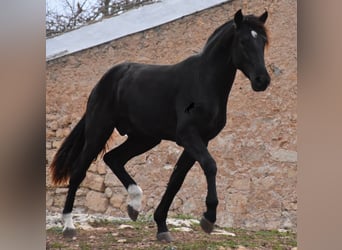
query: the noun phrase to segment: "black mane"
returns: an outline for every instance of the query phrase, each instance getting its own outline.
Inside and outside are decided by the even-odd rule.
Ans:
[[[235,26],[234,20],[231,20],[227,22],[218,27],[210,36],[207,40],[207,41],[204,47],[204,50],[208,47],[215,41],[223,36],[225,36],[232,35],[234,30]],[[248,15],[244,17],[242,26],[243,25],[245,25],[256,31],[261,35],[265,36],[266,44],[268,41],[268,36],[267,31],[264,25],[259,19],[259,18],[253,15]]]
[[[203,50],[204,50],[209,47],[212,43],[217,41],[218,38],[219,40],[222,36],[227,34],[227,35],[231,33],[232,34],[233,29],[232,29],[234,22],[235,21],[231,20],[227,22],[218,27],[210,36],[209,38],[208,38]]]

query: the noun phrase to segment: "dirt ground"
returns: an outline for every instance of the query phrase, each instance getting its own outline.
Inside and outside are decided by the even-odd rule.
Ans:
[[[152,29],[125,37],[99,46],[51,61],[47,63],[46,106],[47,127],[46,132],[47,167],[62,140],[76,124],[84,111],[87,98],[91,90],[104,73],[115,64],[126,61],[156,64],[169,64],[176,63],[191,55],[200,51],[211,33],[220,25],[230,19],[238,9],[242,8],[245,14],[262,14],[265,8],[269,11],[269,18],[266,25],[270,35],[270,44],[265,54],[265,59],[272,81],[268,91],[257,95],[252,91],[249,83],[242,74],[238,73],[229,99],[227,124],[232,125],[221,132],[224,136],[236,130],[238,134],[235,144],[239,142],[241,146],[232,149],[226,157],[221,156],[222,141],[216,140],[210,146],[218,165],[225,165],[227,160],[233,166],[235,177],[245,176],[244,170],[235,170],[240,162],[246,169],[261,162],[266,162],[269,154],[259,158],[251,153],[251,149],[259,145],[244,144],[243,140],[254,137],[267,142],[270,148],[280,148],[287,150],[296,151],[296,130],[297,118],[296,109],[297,87],[297,64],[296,1],[260,0],[253,1],[235,0]],[[296,225],[297,196],[295,192],[297,167],[296,163],[280,162],[277,166],[284,171],[273,177],[272,184],[264,182],[259,185],[271,190],[281,202],[275,202],[266,207],[264,201],[273,198],[266,195],[263,189],[257,194],[258,186],[251,180],[249,185],[252,193],[242,196],[244,203],[240,201],[240,196],[235,196],[239,211],[235,211],[234,218],[219,216],[223,220],[230,220],[232,226],[252,228],[260,222],[264,228],[281,228],[287,223],[295,231]],[[101,249],[102,243],[109,237],[111,228],[89,232],[82,231],[76,241],[63,241],[60,235],[50,230],[47,234],[47,249]],[[144,236],[140,230],[125,231],[126,242],[111,245],[108,249],[138,249],[142,244],[145,249],[184,249],[180,248],[168,248],[155,241],[155,228],[148,223]],[[220,236],[208,236],[198,230],[193,233],[175,233],[175,238],[180,241],[192,241],[205,241],[204,245],[186,249],[208,249],[205,245],[217,240],[221,241]],[[164,144],[153,153],[173,163],[177,159],[169,159],[165,152]],[[170,173],[161,176],[156,173],[156,178],[149,183],[159,180],[166,184]],[[252,122],[259,117],[274,118],[274,124],[264,120],[260,124]],[[233,176],[219,178],[218,183],[233,182]],[[123,140],[115,133],[112,145],[120,144]],[[254,249],[273,249],[265,242]],[[51,186],[47,169],[47,191],[55,188]],[[263,210],[274,211],[273,215],[263,215]],[[220,207],[221,211],[232,208],[227,205]],[[189,190],[186,185],[182,194],[184,197]],[[160,199],[162,191],[152,194]],[[220,193],[218,199],[223,200],[227,197]],[[53,247],[54,242],[60,242],[62,246]],[[51,202],[46,208],[56,209]],[[291,249],[290,244],[278,249]],[[192,170],[195,177],[201,170]],[[239,161],[233,160],[233,155],[240,157]],[[193,213],[201,213],[201,209],[196,208]],[[158,188],[152,185],[151,190],[157,192]],[[222,171],[218,176],[224,176]],[[198,198],[203,201],[203,195]],[[140,236],[141,242],[136,241]],[[156,160],[156,165],[161,162]],[[132,167],[132,172],[137,171]]]
[[[292,250],[296,249],[296,235],[290,232],[266,231],[258,231],[254,232],[245,230],[231,229],[229,231],[218,228],[214,230],[213,234],[209,235],[203,232],[198,224],[193,224],[189,229],[191,230],[184,232],[178,230],[183,227],[169,226],[170,230],[175,241],[170,243],[162,242],[158,242],[155,237],[155,226],[153,220],[144,220],[136,222],[130,222],[123,224],[116,222],[107,222],[92,223],[93,229],[89,230],[79,230],[77,236],[66,239],[62,237],[61,228],[52,228],[47,231],[47,249],[51,250],[56,249],[118,249],[122,250],[139,249],[158,250],[163,249],[163,250],[206,249],[228,250],[235,249],[241,250],[254,249],[272,249]],[[223,231],[231,235],[217,234]]]

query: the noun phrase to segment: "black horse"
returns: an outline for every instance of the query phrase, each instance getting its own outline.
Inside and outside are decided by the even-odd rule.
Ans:
[[[207,41],[202,51],[174,65],[151,65],[132,63],[124,63],[113,67],[102,77],[89,96],[86,112],[59,149],[51,165],[53,183],[58,184],[69,181],[69,188],[63,212],[64,225],[63,236],[75,235],[75,229],[71,215],[76,191],[84,178],[91,163],[103,149],[115,127],[121,135],[129,136],[124,143],[104,155],[104,160],[128,191],[128,214],[132,220],[136,220],[141,207],[142,190],[123,167],[130,159],[151,149],[164,140],[171,140],[184,148],[171,176],[166,191],[154,214],[154,219],[158,226],[157,240],[171,242],[172,238],[166,224],[168,210],[186,175],[197,160],[205,174],[207,182],[206,210],[201,220],[201,227],[207,234],[212,232],[216,218],[216,210],[218,203],[216,188],[216,175],[217,169],[215,161],[207,149],[208,142],[216,136],[226,124],[227,102],[237,69],[241,70],[251,82],[252,90],[257,91],[265,91],[271,81],[264,62],[264,49],[268,41],[264,24],[268,15],[267,10],[260,16],[244,16],[240,10],[235,13],[234,19],[217,28]]]

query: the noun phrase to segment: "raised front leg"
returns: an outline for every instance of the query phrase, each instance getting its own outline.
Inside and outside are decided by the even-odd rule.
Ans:
[[[175,196],[179,190],[186,176],[186,175],[193,165],[195,160],[184,150],[178,161],[171,176],[166,190],[159,205],[158,206],[154,214],[154,220],[156,221],[158,229],[157,236],[158,241],[163,241],[170,242],[174,240],[168,230],[166,223],[167,215],[169,208]]]
[[[207,183],[207,190],[206,203],[207,211],[203,215],[201,222],[201,226],[204,231],[209,234],[213,231],[215,220],[216,222],[216,210],[218,203],[216,188],[216,175],[217,171],[216,162],[210,154],[207,149],[207,144],[196,132],[192,131],[188,131],[180,135],[178,143],[197,161],[198,161],[206,177]]]

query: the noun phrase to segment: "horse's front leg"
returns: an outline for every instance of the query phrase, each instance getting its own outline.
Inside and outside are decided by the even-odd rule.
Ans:
[[[212,232],[213,230],[216,219],[216,210],[218,205],[218,201],[216,189],[216,177],[217,169],[215,161],[207,149],[207,144],[194,130],[190,131],[188,130],[180,135],[178,139],[177,143],[184,147],[185,150],[197,161],[198,161],[206,177],[207,183],[207,190],[206,203],[207,211],[204,213],[200,223],[203,230],[208,234]]]
[[[163,241],[170,242],[174,240],[169,232],[166,224],[167,214],[171,204],[175,196],[179,190],[188,172],[194,164],[195,160],[184,150],[178,161],[171,176],[165,192],[160,203],[157,208],[154,214],[154,220],[156,221],[158,229],[157,236],[158,241]]]

